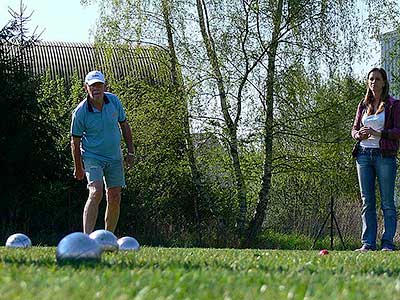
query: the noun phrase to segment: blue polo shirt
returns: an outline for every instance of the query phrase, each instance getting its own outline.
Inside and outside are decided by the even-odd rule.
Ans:
[[[94,158],[103,161],[122,160],[121,145],[121,133],[119,123],[126,121],[126,115],[121,103],[116,95],[109,93],[105,93],[104,98],[104,103],[101,111],[92,106],[87,99],[82,100],[72,113],[71,132],[72,137],[81,137],[81,151],[83,158]]]

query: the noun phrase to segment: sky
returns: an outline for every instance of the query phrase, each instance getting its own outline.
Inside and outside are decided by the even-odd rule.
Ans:
[[[33,30],[37,25],[37,33],[44,31],[41,36],[41,40],[48,41],[81,42],[92,42],[94,39],[92,33],[99,13],[97,6],[93,4],[86,6],[81,5],[79,0],[23,0],[23,3],[26,7],[25,15],[29,15],[33,11],[30,23]],[[8,11],[9,7],[19,12],[20,0],[0,0],[0,28],[3,28],[6,23],[12,18]]]
[[[84,42],[94,42],[93,32],[99,13],[98,6],[94,4],[86,6],[80,4],[80,0],[23,0],[23,3],[26,7],[26,16],[33,11],[30,23],[32,29],[38,27],[36,33],[40,33],[44,30],[40,38],[44,41]],[[368,61],[361,61],[355,62],[354,66],[355,74],[364,77],[365,73],[372,67],[379,65],[380,57],[379,45],[376,41],[370,40],[366,53],[369,53]],[[12,18],[8,12],[9,7],[19,12],[20,0],[0,0],[0,29]]]

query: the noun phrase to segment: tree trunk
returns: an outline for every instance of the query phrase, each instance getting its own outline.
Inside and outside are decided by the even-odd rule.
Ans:
[[[241,168],[238,148],[237,129],[237,122],[232,120],[229,111],[223,77],[221,73],[217,55],[214,45],[213,39],[209,30],[209,26],[206,6],[203,0],[198,0],[196,1],[200,27],[207,54],[210,63],[217,83],[221,108],[226,126],[227,126],[229,139],[229,149],[235,176],[235,181],[238,198],[240,212],[237,219],[238,231],[239,236],[243,238],[245,231],[247,210],[246,191],[245,184]],[[239,120],[238,115],[234,120]]]
[[[201,242],[200,226],[201,222],[199,211],[199,202],[208,202],[208,196],[201,181],[201,177],[197,167],[194,151],[193,141],[190,130],[190,123],[187,103],[185,100],[181,82],[178,76],[178,62],[175,49],[172,28],[170,20],[171,16],[170,11],[170,2],[167,0],[162,0],[162,8],[164,23],[167,33],[170,57],[171,72],[173,87],[178,96],[179,102],[185,105],[183,120],[183,127],[186,145],[185,151],[187,156],[191,173],[191,179],[194,191],[194,209],[196,226],[196,230],[198,234],[197,242],[200,246]]]
[[[273,124],[274,118],[273,114],[274,98],[275,66],[278,44],[279,46],[279,39],[282,15],[283,4],[283,0],[279,0],[274,19],[274,29],[268,54],[268,65],[266,86],[267,90],[266,97],[266,114],[264,126],[265,131],[264,142],[264,153],[265,157],[264,160],[262,184],[259,194],[259,198],[255,214],[249,226],[247,236],[243,246],[249,247],[253,245],[257,236],[262,230],[262,226],[265,220],[267,208],[271,190],[272,168],[273,128]]]

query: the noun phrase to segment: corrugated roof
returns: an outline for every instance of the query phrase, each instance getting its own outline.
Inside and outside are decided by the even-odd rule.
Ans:
[[[103,71],[108,79],[112,78],[116,80],[121,80],[126,77],[130,77],[156,84],[171,83],[171,75],[168,67],[169,63],[167,51],[161,48],[148,46],[122,47],[114,47],[110,48],[102,47],[97,47],[92,44],[88,43],[54,42],[38,42],[34,46],[30,47],[25,50],[24,58],[31,67],[34,74],[43,74],[49,71],[50,77],[54,79],[57,75],[64,78],[67,83],[75,71],[82,80],[88,72],[95,69]],[[11,46],[6,53],[12,56],[18,56],[18,46]]]

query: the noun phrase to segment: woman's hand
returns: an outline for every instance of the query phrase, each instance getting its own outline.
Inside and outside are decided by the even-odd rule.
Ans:
[[[366,139],[370,137],[371,136],[375,136],[379,137],[381,136],[381,132],[375,130],[369,127],[363,126],[359,131],[360,138],[362,139]]]

